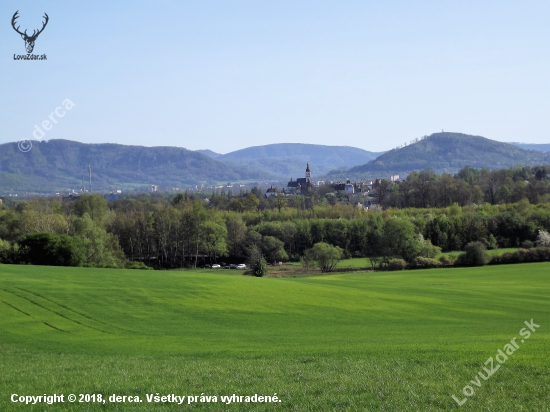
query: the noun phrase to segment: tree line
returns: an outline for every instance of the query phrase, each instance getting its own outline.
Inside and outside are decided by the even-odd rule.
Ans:
[[[540,166],[536,167],[521,167],[497,170],[463,168],[454,176],[447,174],[437,175],[430,169],[410,173],[405,180],[394,183],[383,179],[376,182],[376,198],[379,204],[384,207],[405,208],[414,207],[418,208],[437,207],[446,207],[454,203],[463,206],[474,204],[481,204],[486,202],[492,205],[506,203],[516,203],[526,198],[532,204],[542,203],[550,201],[550,166]]]
[[[331,203],[317,193],[310,196],[281,197],[266,199],[258,189],[231,197],[217,193],[207,199],[186,193],[177,195],[143,194],[109,203],[99,194],[83,195],[73,200],[59,197],[29,199],[2,205],[0,212],[0,262],[106,267],[161,268],[166,269],[192,267],[219,262],[241,263],[258,253],[269,263],[292,260],[306,262],[326,250],[325,244],[339,249],[342,258],[369,257],[373,263],[387,267],[392,259],[400,259],[410,263],[433,258],[441,251],[463,250],[470,242],[480,242],[487,248],[534,246],[541,231],[550,231],[550,207],[546,169],[515,168],[498,171],[488,171],[465,168],[454,177],[434,175],[426,171],[411,174],[404,182],[384,188],[384,181],[379,181],[375,191],[384,195],[379,197],[382,207],[366,210],[350,204]],[[536,188],[536,195],[530,196],[530,184]],[[489,180],[501,182],[496,186],[487,186]]]

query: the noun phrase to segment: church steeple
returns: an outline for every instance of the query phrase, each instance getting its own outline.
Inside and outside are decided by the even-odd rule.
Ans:
[[[306,181],[308,184],[311,183],[311,174],[309,166],[309,163],[307,163],[306,171],[305,176]]]

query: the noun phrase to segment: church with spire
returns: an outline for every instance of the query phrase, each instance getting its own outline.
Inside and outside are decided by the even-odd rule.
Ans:
[[[308,193],[313,186],[311,179],[311,173],[309,163],[307,163],[305,174],[305,178],[298,178],[295,180],[291,179],[288,183],[285,191],[286,195],[292,193],[294,189],[296,194],[304,194]]]

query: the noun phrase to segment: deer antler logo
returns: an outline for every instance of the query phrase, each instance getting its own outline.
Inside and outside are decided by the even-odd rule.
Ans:
[[[43,31],[47,24],[49,20],[48,14],[44,13],[45,22],[43,22],[43,26],[39,31],[34,30],[32,35],[30,36],[27,35],[27,30],[24,32],[19,31],[19,26],[15,28],[16,20],[18,17],[18,11],[16,11],[13,16],[11,22],[12,26],[17,33],[21,35],[22,38],[25,42],[25,46],[28,54],[33,52],[35,42],[39,34]]]

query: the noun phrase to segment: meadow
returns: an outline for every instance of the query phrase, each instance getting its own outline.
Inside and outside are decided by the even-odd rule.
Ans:
[[[473,268],[457,268],[388,272],[343,273],[310,277],[253,278],[236,271],[191,270],[185,271],[148,271],[82,268],[0,265],[0,411],[27,411],[180,410],[184,407],[199,410],[271,410],[296,411],[436,410],[549,411],[550,363],[550,262]],[[11,395],[55,394],[138,395],[144,403],[72,403],[26,405],[10,402]],[[520,346],[487,381],[481,380],[479,385],[470,384],[489,357],[493,357],[515,336]],[[146,393],[165,395],[217,395],[219,403],[146,403]],[[282,402],[221,404],[220,395],[276,395]],[[531,318],[541,327],[521,344],[519,332]],[[466,384],[476,391],[470,398],[462,393]],[[467,401],[460,407],[451,395]]]

